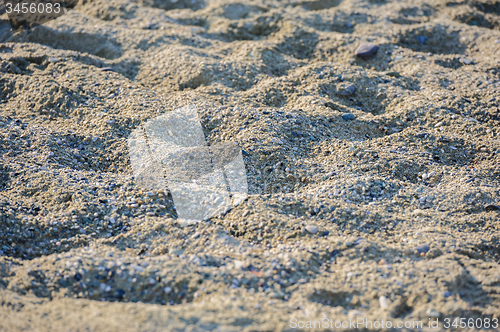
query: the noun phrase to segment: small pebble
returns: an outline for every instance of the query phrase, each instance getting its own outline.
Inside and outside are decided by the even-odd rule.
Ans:
[[[120,299],[123,298],[124,294],[125,296],[125,291],[122,289],[118,289],[116,293],[116,297]]]
[[[305,228],[309,233],[316,234],[318,231],[318,227],[314,225],[309,225],[305,226]]]
[[[351,121],[355,119],[355,115],[351,113],[347,113],[345,114],[344,114],[340,117],[345,121]]]
[[[385,296],[381,296],[380,295],[379,300],[380,307],[384,309],[388,307],[388,301],[386,297]]]
[[[423,36],[417,36],[416,39],[419,43],[419,44],[424,45],[428,39],[427,37]]]
[[[414,247],[413,246],[413,250],[417,251],[420,255],[422,253],[427,253],[430,249],[430,245],[426,243],[418,245]]]
[[[415,209],[413,212],[413,215],[418,216],[427,216],[427,213],[423,210],[419,209]]]
[[[385,75],[392,77],[399,77],[401,76],[399,72],[395,71],[390,71],[392,72],[386,72]]]
[[[473,61],[469,59],[465,58],[461,58],[460,61],[461,62],[466,65],[469,65],[473,63]]]
[[[432,309],[428,309],[426,313],[431,317],[433,317],[437,318],[441,316],[442,315],[438,312]]]
[[[345,84],[345,83],[337,86],[336,93],[337,95],[344,96],[351,96],[356,90],[356,88],[351,84]]]
[[[365,60],[367,60],[373,58],[377,53],[379,48],[377,45],[370,43],[362,43],[355,51],[355,55]]]
[[[423,173],[421,176],[423,180],[425,180],[432,177],[436,174],[435,171],[432,171],[428,173]]]
[[[362,316],[364,315],[363,312],[353,309],[355,310],[350,310],[348,313],[348,317],[351,319],[353,319],[358,316]]]
[[[244,265],[244,263],[242,261],[238,260],[234,260],[234,263],[233,261],[235,269],[241,269]]]
[[[499,205],[489,204],[490,205],[486,205],[485,208],[486,211],[498,211],[500,210],[500,206]]]

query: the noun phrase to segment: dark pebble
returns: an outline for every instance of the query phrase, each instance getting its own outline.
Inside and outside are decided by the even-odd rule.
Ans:
[[[421,244],[414,247],[413,250],[417,251],[419,254],[422,253],[427,253],[430,249],[430,248],[429,244]]]
[[[116,293],[116,297],[119,299],[123,298],[124,294],[125,296],[125,291],[122,289],[117,289]]]
[[[444,297],[447,298],[451,296],[451,293],[447,291],[445,292],[444,293]]]
[[[417,36],[416,39],[419,43],[419,44],[424,45],[428,39],[427,37],[423,36]]]
[[[500,206],[492,204],[488,205],[486,205],[485,208],[486,211],[498,211],[500,210]]]
[[[385,74],[388,76],[395,77],[397,78],[401,76],[399,72],[395,71],[390,71],[392,72],[386,72]]]
[[[345,121],[351,121],[355,119],[355,115],[351,113],[346,113],[348,114],[344,114],[340,117]]]
[[[317,207],[313,207],[315,208],[311,208],[310,214],[313,215],[317,215],[320,211],[321,210]]]
[[[325,106],[330,108],[332,109],[336,109],[335,104],[334,104],[331,102],[327,102],[326,101]],[[328,121],[331,122],[333,121]]]
[[[379,48],[377,45],[370,43],[363,43],[365,44],[361,44],[357,49],[356,48],[355,55],[365,60],[367,60],[374,57],[377,53]]]
[[[336,94],[342,96],[351,96],[356,90],[356,89],[353,85],[349,84],[341,84],[337,86],[337,89]]]
[[[359,244],[364,241],[364,238],[358,238],[353,242],[353,246],[355,246]]]
[[[104,67],[99,69],[101,70],[99,71],[107,72],[108,71],[112,71],[114,70],[110,67]]]

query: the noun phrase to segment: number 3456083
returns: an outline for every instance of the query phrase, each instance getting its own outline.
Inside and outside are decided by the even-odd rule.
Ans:
[[[490,328],[497,329],[499,326],[499,322],[498,318],[479,318],[475,319],[471,318],[468,319],[464,318],[445,318],[443,324],[444,329],[455,328],[459,328],[463,329],[467,328],[471,329],[472,328],[481,328],[492,329]]]
[[[58,3],[53,4],[51,3],[37,3],[39,4],[31,3],[27,3],[21,2],[23,3],[18,3],[14,6],[10,3],[5,4],[7,14],[15,13],[20,14],[40,14],[45,13],[49,14],[53,13],[57,14],[61,12],[61,5]]]

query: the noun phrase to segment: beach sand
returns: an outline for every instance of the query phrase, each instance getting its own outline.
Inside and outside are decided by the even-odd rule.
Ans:
[[[5,12],[0,17],[0,331],[275,331],[308,330],[307,323],[327,319],[333,330],[356,330],[331,324],[351,320],[422,322],[427,331],[438,331],[428,326],[428,321],[474,317],[474,325],[500,319],[500,5],[495,0],[351,0],[225,1],[211,0],[82,0],[73,11],[38,28],[11,34]],[[249,198],[223,215],[190,226],[179,222],[170,192],[138,187],[132,174],[127,141],[130,133],[148,120],[184,106],[196,106],[208,144],[235,142],[242,148],[249,186]],[[356,57],[358,46],[368,43],[379,46],[375,56]]]

